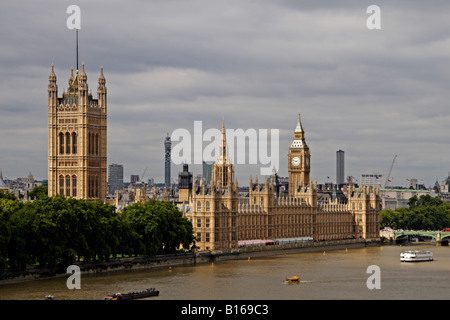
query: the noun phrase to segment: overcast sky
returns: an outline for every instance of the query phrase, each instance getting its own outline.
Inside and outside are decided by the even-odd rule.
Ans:
[[[336,150],[345,150],[345,174],[359,178],[362,172],[375,171],[387,175],[394,156],[398,156],[391,174],[393,185],[410,185],[406,179],[417,178],[428,186],[444,179],[450,170],[449,126],[450,122],[450,1],[343,1],[245,0],[135,1],[3,1],[0,13],[0,165],[5,178],[26,177],[30,171],[36,179],[47,179],[47,85],[52,63],[54,62],[60,97],[67,84],[71,67],[76,65],[75,31],[66,28],[67,6],[75,4],[81,8],[81,29],[79,33],[79,61],[84,61],[90,89],[95,97],[100,66],[104,67],[108,96],[108,163],[124,164],[126,182],[132,174],[142,174],[147,166],[144,181],[151,177],[162,183],[164,174],[164,137],[180,127],[193,132],[194,121],[203,121],[203,130],[221,127],[223,117],[228,129],[280,129],[279,175],[287,177],[287,156],[299,110],[311,154],[311,176],[320,183],[336,180]],[[368,6],[373,4],[381,7],[381,30],[369,30],[366,25]],[[240,185],[248,185],[249,175],[260,176],[259,166],[238,164],[235,168]],[[173,165],[172,176],[175,180],[181,167]],[[200,166],[192,166],[195,175],[202,172]]]

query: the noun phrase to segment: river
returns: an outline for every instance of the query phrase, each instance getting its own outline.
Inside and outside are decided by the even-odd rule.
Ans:
[[[412,246],[387,246],[308,253],[291,254],[241,260],[225,261],[191,266],[110,272],[106,273],[81,275],[81,289],[68,289],[66,283],[67,277],[40,280],[0,285],[0,300],[42,300],[49,293],[59,300],[102,300],[105,295],[117,292],[137,291],[149,287],[154,287],[161,292],[158,297],[150,297],[146,299],[159,300],[295,300],[307,299],[311,300],[394,299],[428,299],[437,300],[450,298],[450,247],[438,247],[430,245],[416,245]],[[399,258],[400,252],[409,249],[424,249],[433,251],[434,261],[429,262],[402,263]],[[372,265],[379,266],[381,289],[368,289],[367,279],[373,275],[366,270]],[[301,280],[300,284],[285,284],[284,279],[292,276],[299,276]]]

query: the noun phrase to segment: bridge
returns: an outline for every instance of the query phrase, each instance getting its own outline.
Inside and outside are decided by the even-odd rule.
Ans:
[[[448,242],[450,239],[450,232],[434,231],[421,231],[409,230],[407,231],[394,231],[394,238],[395,240],[399,240],[404,237],[406,238],[413,237],[421,236],[426,237],[430,237],[435,240],[439,242],[445,239]]]

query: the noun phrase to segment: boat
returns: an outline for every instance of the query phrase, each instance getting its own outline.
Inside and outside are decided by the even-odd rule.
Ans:
[[[107,300],[125,300],[138,299],[151,296],[157,296],[159,295],[159,291],[154,288],[150,288],[140,291],[136,291],[124,293],[118,293],[110,295],[105,296],[104,299]]]
[[[300,281],[299,277],[295,276],[288,278],[283,282],[290,284],[299,283]]]
[[[46,295],[45,298],[45,300],[54,300],[54,296],[52,295]]]
[[[431,251],[423,250],[410,250],[412,251],[407,251],[401,252],[400,257],[400,261],[403,262],[411,262],[428,261],[432,261],[433,259],[433,255]]]

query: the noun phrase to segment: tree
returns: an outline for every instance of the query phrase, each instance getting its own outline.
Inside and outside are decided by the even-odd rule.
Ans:
[[[48,187],[42,186],[38,186],[28,193],[28,197],[32,200],[37,199],[44,199],[48,197]]]
[[[138,254],[152,255],[158,253],[167,252],[174,252],[180,245],[187,249],[194,239],[192,225],[187,219],[182,217],[182,213],[173,205],[168,202],[151,199],[145,203],[136,203],[125,208],[122,212],[125,220],[136,234],[134,248],[139,251]]]

